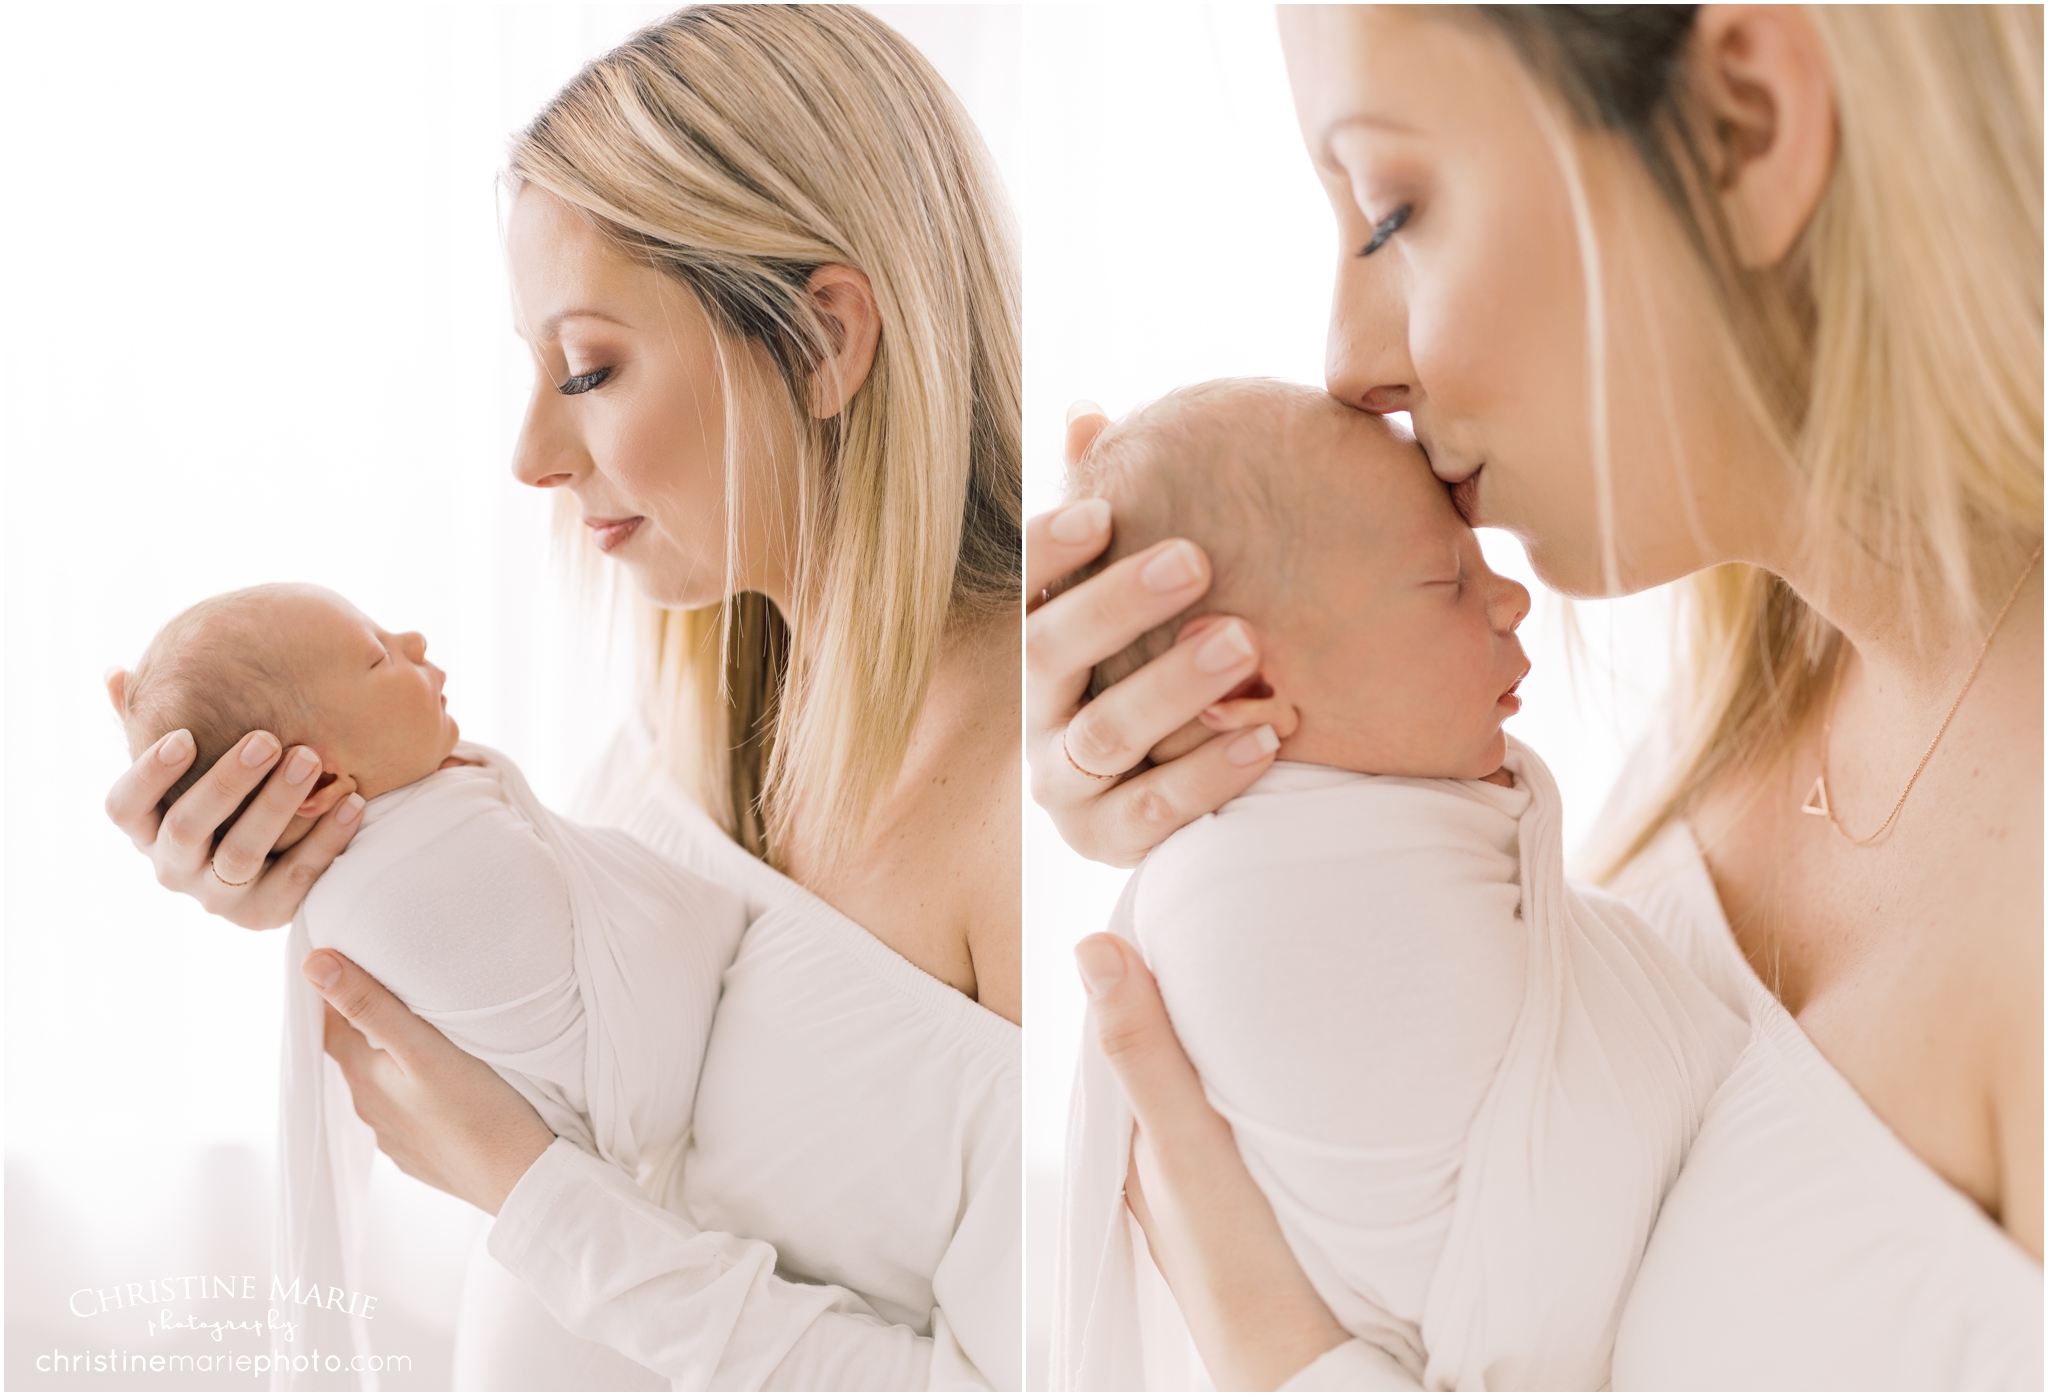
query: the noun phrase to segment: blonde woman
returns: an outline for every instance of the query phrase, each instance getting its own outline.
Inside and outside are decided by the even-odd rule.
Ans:
[[[1020,1383],[1017,620],[1020,511],[1018,272],[1006,208],[980,138],[928,62],[884,24],[854,7],[700,7],[653,25],[576,77],[514,143],[508,246],[516,324],[535,354],[536,384],[513,470],[528,485],[552,489],[645,598],[643,724],[623,736],[601,772],[592,808],[747,892],[757,912],[725,987],[681,1172],[644,1180],[676,1208],[657,1208],[632,1178],[554,1138],[520,1098],[339,955],[315,953],[304,969],[332,1006],[327,1041],[381,1147],[405,1170],[498,1216],[466,1297],[457,1379],[491,1387],[1017,1387]],[[240,925],[278,925],[347,841],[361,807],[344,804],[308,833],[288,825],[305,777],[269,733],[251,733],[159,822],[151,807],[192,758],[190,740],[170,733],[115,786],[108,810],[156,862],[160,880]]]
[[[1615,1388],[2039,1387],[2042,1379],[2042,36],[2040,8],[1600,7],[1283,11],[1283,39],[1304,136],[1337,214],[1341,254],[1327,365],[1330,392],[1369,411],[1405,411],[1467,518],[1519,534],[1540,576],[1567,595],[1613,595],[1687,577],[1692,644],[1663,749],[1640,757],[1618,833],[1615,881],[1751,1026],[1751,1042],[1711,1107],[1620,1314]],[[1408,1374],[1339,1327],[1293,1257],[1177,1042],[1141,960],[1113,937],[1079,946],[1095,1025],[1140,1121],[1130,1200],[1218,1388],[1398,1386]],[[1207,564],[1189,544],[1167,542],[1036,608],[1028,623],[1027,708],[1035,790],[1078,849],[1125,864],[1256,779],[1272,759],[1258,733],[1208,733],[1191,754],[1109,781],[1254,674],[1257,654],[1208,673],[1211,628],[1083,707],[1088,667],[1200,598]],[[1027,525],[1032,593],[1101,550],[1108,522],[1081,505]],[[1069,429],[1073,455],[1103,423],[1085,413]]]

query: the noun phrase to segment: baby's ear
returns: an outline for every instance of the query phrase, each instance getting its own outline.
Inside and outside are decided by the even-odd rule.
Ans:
[[[105,685],[116,714],[126,719],[126,689],[129,677],[128,672],[118,666],[108,670],[105,676]]]
[[[1203,726],[1217,732],[1238,731],[1262,725],[1271,725],[1276,735],[1284,741],[1293,735],[1299,724],[1298,708],[1272,685],[1262,671],[1247,679],[1229,694],[1203,711],[1200,720]]]
[[[357,788],[355,778],[323,770],[317,778],[312,791],[295,812],[295,818],[317,820]]]

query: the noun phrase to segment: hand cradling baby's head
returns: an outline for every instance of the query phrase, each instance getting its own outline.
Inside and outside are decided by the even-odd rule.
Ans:
[[[299,813],[315,817],[352,791],[369,798],[414,782],[439,769],[460,736],[440,694],[446,675],[425,660],[425,642],[419,635],[385,632],[337,594],[305,584],[271,584],[208,598],[177,616],[156,635],[134,670],[119,676],[112,689],[133,757],[166,732],[186,728],[198,749],[191,766],[160,802],[166,811],[249,731],[267,730],[287,748],[303,744],[319,755],[323,772]]]
[[[1098,666],[1090,691],[1096,694],[1170,649],[1185,625],[1207,614],[1234,614],[1253,628],[1262,654],[1261,672],[1223,704],[1233,725],[1272,719],[1283,737],[1281,757],[1379,774],[1481,778],[1498,768],[1505,750],[1500,723],[1520,706],[1512,690],[1529,667],[1513,631],[1529,607],[1526,590],[1489,570],[1476,540],[1418,446],[1377,416],[1350,409],[1322,392],[1266,380],[1215,381],[1176,391],[1102,431],[1073,472],[1072,496],[1107,498],[1112,508],[1114,538],[1098,569],[1171,537],[1188,538],[1209,553],[1212,590],[1193,608]]]

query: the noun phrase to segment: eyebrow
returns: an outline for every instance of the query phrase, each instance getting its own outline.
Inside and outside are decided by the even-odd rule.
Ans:
[[[537,338],[541,343],[554,340],[562,323],[568,320],[583,318],[597,319],[624,329],[634,328],[627,322],[600,310],[588,308],[575,308],[559,311],[547,318],[538,329]]]
[[[1393,134],[1408,136],[1421,136],[1421,132],[1393,120],[1364,113],[1354,113],[1334,119],[1323,128],[1315,143],[1318,161],[1327,164],[1336,163],[1330,144],[1335,135],[1344,130],[1356,126],[1372,127]]]

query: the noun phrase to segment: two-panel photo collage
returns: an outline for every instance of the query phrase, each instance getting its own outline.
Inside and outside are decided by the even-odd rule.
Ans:
[[[0,436],[6,472],[5,1389],[57,1391],[2041,1390],[2043,1385],[2043,8],[2036,6],[1266,6],[493,3],[264,5],[17,5],[0,18],[0,110],[12,131]]]

